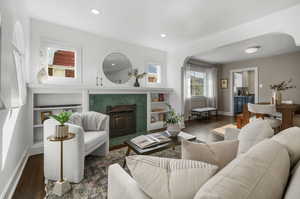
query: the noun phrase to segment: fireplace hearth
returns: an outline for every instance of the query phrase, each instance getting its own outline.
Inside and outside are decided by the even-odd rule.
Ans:
[[[132,104],[134,105],[123,105],[111,106],[107,106],[107,113],[110,117],[110,138],[118,137],[126,135],[135,134],[136,132],[136,104]]]

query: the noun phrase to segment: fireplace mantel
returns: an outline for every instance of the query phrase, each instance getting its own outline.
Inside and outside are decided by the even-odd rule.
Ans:
[[[58,92],[65,92],[67,91],[68,93],[73,92],[71,91],[78,93],[76,92],[84,91],[91,94],[104,93],[149,93],[147,92],[154,93],[160,93],[158,92],[165,93],[169,93],[173,92],[173,88],[164,88],[144,87],[127,87],[123,86],[113,87],[104,87],[89,85],[63,85],[43,84],[29,84],[28,87],[34,91],[37,92],[49,93]]]

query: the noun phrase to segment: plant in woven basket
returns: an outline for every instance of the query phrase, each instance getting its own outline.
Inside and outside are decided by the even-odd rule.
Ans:
[[[183,115],[176,113],[174,109],[170,104],[166,103],[167,106],[169,110],[168,110],[165,123],[167,126],[167,130],[171,135],[172,136],[177,136],[181,130],[181,123],[183,120]]]

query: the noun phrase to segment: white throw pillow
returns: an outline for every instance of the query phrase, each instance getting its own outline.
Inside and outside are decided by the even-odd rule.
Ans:
[[[272,139],[284,146],[288,151],[290,156],[292,166],[294,166],[300,159],[300,128],[298,127],[291,127],[293,128],[289,128],[282,131],[273,137]]]
[[[205,162],[211,164],[216,165],[221,169],[223,168],[236,157],[238,148],[239,142],[238,140],[228,141],[224,141],[209,143],[208,144],[204,143],[199,143],[191,142],[184,140],[183,139],[181,148],[182,150],[182,159],[193,160]]]
[[[76,112],[77,113],[73,113],[70,118],[69,121],[69,123],[82,127],[83,127],[81,116],[81,114]]]
[[[149,156],[144,156],[137,155],[126,157],[127,165],[133,177],[137,182],[141,189],[153,199],[176,199],[193,198],[194,196],[202,185],[217,172],[218,168],[217,166],[202,162],[198,161],[162,158]]]
[[[103,130],[103,126],[106,119],[105,120],[106,116],[104,114],[92,111],[88,111],[90,112],[85,112],[81,114],[82,122],[84,131],[98,131]]]
[[[268,122],[261,119],[258,119],[248,124],[242,128],[238,136],[239,143],[238,154],[239,155],[247,152],[251,147],[265,139],[270,138],[274,135],[274,131],[271,127]]]

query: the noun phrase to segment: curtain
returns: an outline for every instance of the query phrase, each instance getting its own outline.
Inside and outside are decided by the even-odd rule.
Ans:
[[[11,103],[9,107],[19,107],[25,104],[26,104],[27,92],[25,76],[25,45],[24,34],[22,26],[20,22],[16,22],[14,29],[12,44],[13,44],[13,53],[12,51],[14,61],[17,80],[17,90],[15,94],[15,92],[16,88],[11,88],[12,96]]]
[[[208,107],[213,107],[218,108],[218,71],[217,67],[211,64],[204,63],[197,61],[187,61],[182,68],[182,100],[183,104],[182,106],[184,110],[184,117],[187,121],[190,117],[192,108]],[[191,71],[202,72],[200,73],[205,73],[206,77],[205,81],[204,96],[194,97],[191,96]]]
[[[217,67],[216,67],[212,66],[214,67],[208,68],[206,69],[207,77],[207,90],[206,103],[208,107],[213,107],[218,108],[218,72]]]
[[[184,119],[187,120],[188,120],[191,114],[191,95],[190,74],[190,70],[191,68],[189,64],[185,64],[182,68],[182,98],[183,96],[182,103],[183,101]]]

